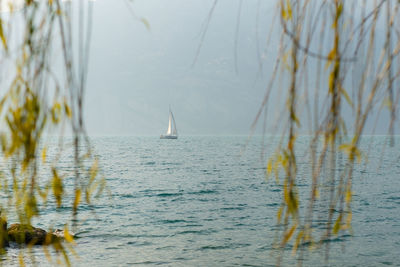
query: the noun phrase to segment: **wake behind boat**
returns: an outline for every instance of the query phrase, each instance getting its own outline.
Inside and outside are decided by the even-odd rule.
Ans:
[[[177,139],[178,137],[178,135],[175,120],[172,112],[170,108],[169,111],[169,120],[167,132],[165,135],[161,135],[160,138],[161,139]]]

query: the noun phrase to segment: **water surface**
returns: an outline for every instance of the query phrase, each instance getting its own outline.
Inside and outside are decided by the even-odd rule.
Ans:
[[[156,265],[175,266],[263,266],[274,265],[277,259],[271,254],[275,233],[276,212],[280,203],[281,187],[272,179],[266,181],[265,176],[266,159],[260,158],[263,153],[271,153],[271,138],[264,149],[260,138],[254,137],[244,149],[248,137],[181,137],[177,140],[161,140],[156,137],[95,137],[92,141],[99,156],[110,194],[106,194],[96,203],[94,215],[88,208],[83,207],[79,214],[80,220],[76,250],[80,259],[71,258],[75,266],[146,266]],[[328,263],[324,262],[323,250],[307,252],[305,265],[350,266],[369,266],[398,265],[400,261],[400,185],[399,137],[394,148],[384,146],[386,137],[367,138],[361,147],[368,155],[368,161],[356,167],[354,175],[353,218],[353,235],[344,235],[330,243],[330,259]],[[66,207],[58,211],[48,207],[40,220],[34,223],[46,229],[51,225],[61,227],[72,211]],[[309,164],[305,145],[308,137],[301,137],[298,145],[299,187],[306,189],[309,182]],[[12,245],[8,250],[3,263],[9,265],[17,263],[20,249]],[[49,265],[41,248],[37,247],[32,252],[39,266]],[[283,265],[293,264],[294,260],[288,253]],[[73,157],[67,157],[62,164],[70,165]],[[25,257],[29,263],[29,251]]]

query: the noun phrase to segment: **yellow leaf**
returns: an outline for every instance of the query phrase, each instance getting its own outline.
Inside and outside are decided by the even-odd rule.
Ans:
[[[297,227],[297,224],[294,224],[286,233],[282,242],[283,245],[287,243],[291,238],[293,234]]]
[[[46,159],[47,149],[45,146],[42,151],[42,162],[45,163]]]
[[[283,168],[284,168],[285,170],[288,165],[288,155],[286,151],[285,150],[282,157],[280,157],[281,161],[280,161]]]
[[[151,28],[149,23],[145,18],[141,18],[141,22],[146,26],[147,30],[149,30],[149,32]]]
[[[287,15],[284,5],[282,5],[281,8],[281,17],[285,20],[287,20]]]
[[[6,51],[8,50],[7,41],[7,40],[4,33],[3,26],[3,21],[1,17],[0,18],[0,38]]]
[[[284,53],[281,59],[281,60],[283,64],[283,66],[286,70],[291,71],[291,68],[288,62],[289,54],[290,56],[290,51],[286,51],[288,52]],[[289,105],[289,103],[286,104]]]
[[[315,191],[315,198],[317,198],[318,199],[320,195],[319,192],[319,191],[317,188]]]
[[[64,103],[64,106],[65,112],[69,119],[70,117],[71,119],[72,114],[71,110],[68,104],[66,103]]]
[[[385,106],[389,108],[390,109],[391,109],[393,104],[391,99],[390,98],[386,98],[384,102],[383,101],[383,106]]]
[[[347,154],[350,160],[353,160],[355,156],[356,158],[358,163],[360,163],[362,158],[360,150],[353,144],[343,144],[339,146],[339,150],[341,150]]]
[[[351,226],[352,217],[352,213],[350,212],[349,212],[346,219],[346,224],[347,228],[350,228]]]
[[[278,224],[280,224],[283,210],[283,209],[282,205],[278,210],[277,214],[277,218]]]
[[[56,169],[51,170],[53,171],[52,187],[54,196],[56,199],[57,207],[61,207],[62,201],[62,196],[64,191],[62,179],[59,176],[56,170]]]
[[[304,234],[304,232],[302,231],[300,231],[297,236],[296,239],[296,240],[293,247],[292,253],[293,257],[296,253],[297,251],[297,249]]]
[[[337,8],[337,18],[338,18],[342,15],[343,11],[343,3],[340,3]]]
[[[328,69],[331,63],[335,57],[336,53],[336,49],[334,47],[329,53],[327,57],[327,63],[326,61],[325,69]]]
[[[347,190],[345,200],[346,200],[346,204],[347,203],[351,202],[352,197],[352,193],[351,190]]]
[[[278,183],[279,185],[279,165],[281,164],[282,158],[281,154],[278,154],[275,158],[274,160],[273,169],[277,185]]]
[[[93,182],[98,173],[98,161],[99,160],[95,159],[92,166],[90,170],[90,180],[89,180],[91,184]]]
[[[289,197],[289,193],[286,179],[284,182],[284,189],[283,187],[284,191],[284,200],[287,206],[288,205],[289,205],[290,200]]]
[[[81,190],[79,189],[78,188],[75,192],[75,197],[73,207],[74,210],[76,210],[80,202],[81,198]]]
[[[332,71],[329,76],[329,84],[328,82],[329,88],[329,93],[332,94],[334,93],[335,85],[335,71]]]
[[[347,153],[348,153],[352,146],[351,144],[341,144],[338,148],[340,149],[338,150],[342,150]]]
[[[287,10],[284,3],[285,2],[281,2],[281,14],[282,18],[286,21],[292,18],[292,10],[290,2],[290,0],[286,0],[286,2]]]
[[[292,19],[292,10],[290,0],[288,0],[286,1],[287,7],[287,17],[288,19]]]
[[[44,189],[42,191],[41,189],[38,185],[36,188],[37,190],[39,195],[42,199],[45,205],[47,201],[48,191],[49,193],[49,187],[50,189],[49,185],[46,185]]]
[[[24,260],[22,252],[20,252],[18,257],[19,261],[19,265],[22,267],[25,267],[26,266]]]
[[[61,111],[61,104],[59,102],[55,102],[51,110],[51,114],[53,123],[58,123],[60,119]]]
[[[267,165],[267,173],[269,176],[272,172],[272,159],[269,159]]]
[[[340,86],[340,91],[343,95],[350,106],[353,107],[353,104],[350,97],[347,92],[344,88]]]
[[[289,193],[289,197],[288,210],[290,214],[296,215],[296,214],[298,210],[298,199],[296,193],[292,190],[290,190]]]
[[[75,243],[72,235],[70,234],[68,230],[68,226],[66,225],[65,224],[64,231],[64,237],[67,242],[71,243]]]
[[[340,214],[335,223],[333,227],[333,234],[337,235],[341,227],[340,227],[341,225],[342,215]]]

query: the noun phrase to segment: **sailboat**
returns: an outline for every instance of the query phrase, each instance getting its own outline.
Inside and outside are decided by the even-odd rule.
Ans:
[[[160,138],[161,139],[177,139],[178,137],[178,135],[175,120],[172,112],[170,108],[169,111],[169,120],[167,132],[165,135],[161,135]]]

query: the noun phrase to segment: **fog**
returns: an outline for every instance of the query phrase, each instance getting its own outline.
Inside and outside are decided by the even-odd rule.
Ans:
[[[279,22],[274,19],[276,9],[276,1],[240,0],[219,0],[214,7],[215,0],[135,0],[99,0],[94,3],[93,25],[85,111],[88,133],[92,135],[159,135],[165,132],[167,128],[169,106],[174,113],[180,135],[250,135],[251,126],[261,105],[273,69],[280,45],[281,34],[278,30],[270,32],[271,27],[279,30]],[[268,122],[266,133],[274,134],[280,132],[274,126],[284,110],[286,98],[285,94],[288,80],[283,71],[270,98],[268,105]],[[378,108],[371,114],[364,133],[386,134],[388,130],[389,113],[386,108],[378,112]],[[299,132],[306,135],[311,132],[304,106],[299,106],[299,118],[302,123]],[[352,121],[355,115],[349,105],[345,104],[342,115],[347,124],[348,131],[352,131]],[[263,123],[261,119],[255,133],[262,134]],[[323,97],[316,102],[320,110],[326,101]],[[348,79],[345,85],[351,93],[354,89]],[[315,78],[311,74],[309,78],[311,86]],[[316,69],[316,64],[310,64],[312,71]],[[311,102],[313,90],[310,86]],[[380,51],[376,51],[375,55],[380,56]],[[320,120],[325,119],[321,114]],[[384,30],[377,33],[384,34]]]
[[[151,0],[133,1],[97,0],[94,6],[93,27],[86,102],[86,115],[88,132],[92,135],[110,134],[133,135],[158,135],[165,132],[167,127],[169,105],[174,113],[180,135],[213,134],[249,134],[251,125],[261,104],[273,59],[266,58],[265,44],[275,5],[267,0],[259,5],[257,1],[245,1],[238,16],[239,1],[219,1],[206,29],[207,18],[215,0],[193,0],[189,1],[169,0]],[[256,21],[257,8],[263,16]],[[237,56],[237,73],[235,69],[235,49]],[[149,28],[141,21],[142,17],[148,22]],[[237,36],[236,31],[238,17],[240,17]],[[260,73],[260,63],[262,59],[264,66]],[[201,45],[200,53],[196,53]]]

